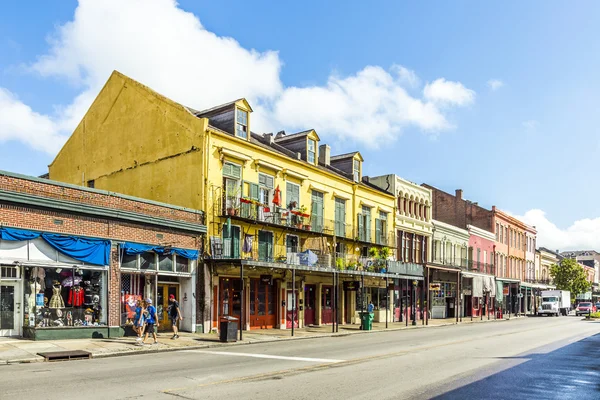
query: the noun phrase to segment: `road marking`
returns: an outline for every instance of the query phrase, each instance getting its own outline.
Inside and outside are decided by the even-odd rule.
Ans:
[[[263,354],[256,354],[233,352],[211,351],[197,350],[189,350],[188,352],[219,355],[249,357],[255,358],[274,359],[294,361],[312,362],[325,363],[336,363],[345,362],[345,360],[334,359],[316,358],[296,357],[282,356]]]

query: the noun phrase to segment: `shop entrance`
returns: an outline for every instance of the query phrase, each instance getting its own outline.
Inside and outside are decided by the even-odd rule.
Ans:
[[[169,303],[169,297],[171,294],[174,295],[176,300],[179,301],[179,284],[169,284],[159,283],[157,289],[157,298],[155,306],[157,310],[157,316],[159,319],[159,330],[163,331],[172,329],[172,325],[169,319],[168,311]]]
[[[250,296],[249,300],[250,328],[273,328],[276,323],[276,313],[275,309],[276,299],[276,286],[269,283],[264,283],[259,279],[250,279]]]
[[[315,325],[315,317],[316,295],[316,285],[305,285],[304,304],[304,326]]]
[[[241,303],[240,291],[241,289],[241,279],[221,278],[220,282],[219,299],[219,317],[231,316],[240,319]]]
[[[18,336],[21,334],[20,329],[21,324],[19,315],[21,311],[21,303],[17,285],[14,283],[1,282],[0,285],[0,337],[5,336]]]
[[[321,296],[321,324],[333,324],[333,286],[323,286]]]

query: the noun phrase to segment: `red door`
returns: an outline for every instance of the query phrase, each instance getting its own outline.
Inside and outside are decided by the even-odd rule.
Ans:
[[[333,286],[322,286],[321,301],[321,324],[333,324]]]
[[[286,326],[289,330],[292,326],[292,318],[293,316],[294,326],[296,329],[298,326],[298,291],[296,290],[294,291],[294,295],[292,295],[292,290],[287,290],[286,309]],[[294,302],[292,302],[292,297],[294,297]]]
[[[275,286],[270,284],[261,282],[260,279],[250,279],[250,294],[249,298],[250,302],[249,306],[250,324],[250,329],[272,328],[275,326],[276,318],[275,308],[276,298],[276,290]]]
[[[306,326],[315,324],[316,292],[316,285],[305,285],[304,304],[304,325]]]

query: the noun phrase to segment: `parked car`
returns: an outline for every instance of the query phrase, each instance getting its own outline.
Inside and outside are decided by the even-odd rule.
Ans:
[[[600,311],[600,302],[598,302],[595,304],[597,312],[599,309]]]
[[[590,302],[583,302],[579,303],[576,309],[576,314],[577,316],[596,312],[597,308],[595,307],[597,306]]]

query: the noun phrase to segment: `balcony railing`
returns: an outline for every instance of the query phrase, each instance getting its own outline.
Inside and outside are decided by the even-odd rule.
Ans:
[[[249,199],[241,198],[227,198],[222,211],[224,216],[236,217],[262,223],[308,231],[330,235],[334,234],[335,221],[324,218],[317,218],[299,210],[282,208],[274,205],[270,206]]]
[[[459,268],[465,271],[475,272],[492,275],[495,275],[495,267],[493,264],[474,261],[463,258],[449,258],[439,257],[434,255],[433,263],[447,266],[451,266]]]
[[[396,241],[397,237],[395,232],[391,231],[379,233],[378,231],[370,232],[363,228],[355,227],[354,232],[354,239],[361,242],[375,244],[383,246],[395,248],[397,245]]]

